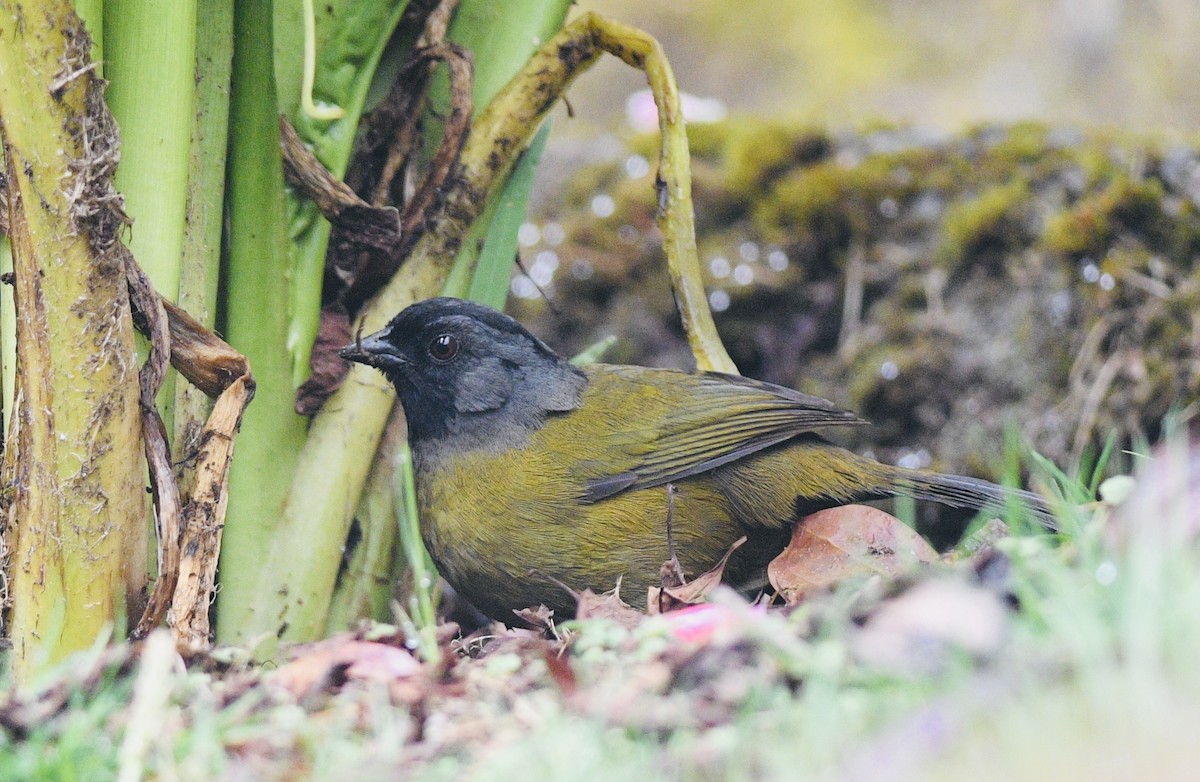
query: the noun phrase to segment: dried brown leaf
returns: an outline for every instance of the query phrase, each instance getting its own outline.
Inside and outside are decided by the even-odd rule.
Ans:
[[[848,577],[870,573],[894,575],[916,565],[935,561],[938,555],[925,540],[895,517],[871,506],[849,505],[823,510],[798,521],[789,546],[768,565],[768,579],[789,605],[799,602],[809,593],[826,589]]]
[[[284,170],[289,183],[313,201],[324,216],[360,247],[388,253],[401,242],[401,222],[399,212],[393,207],[386,206],[376,207],[365,202],[348,186],[334,177],[308,148],[287,119],[281,115],[279,119]]]
[[[724,571],[732,554],[748,539],[743,536],[732,544],[720,561],[712,568],[689,582],[678,585],[669,584],[664,577],[663,587],[649,587],[647,602],[647,610],[650,615],[660,614],[706,602],[711,591],[721,583]],[[663,571],[664,575],[674,571],[670,569],[664,564]]]
[[[337,351],[352,340],[350,319],[344,308],[336,302],[321,309],[318,334],[311,353],[310,361],[311,375],[296,391],[295,410],[300,415],[311,416],[316,414],[325,401],[335,392],[349,372],[350,364],[337,355]]]
[[[587,588],[577,595],[576,619],[606,619],[631,629],[638,626],[646,616],[622,600],[619,593],[619,584],[612,590],[598,594]]]
[[[554,631],[553,611],[544,605],[539,605],[518,610],[514,609],[513,613],[530,629],[537,630],[553,636]]]
[[[172,349],[167,313],[148,277],[128,250],[118,245],[124,263],[132,313],[138,329],[148,337],[149,349],[146,361],[139,370],[139,396],[143,441],[154,505],[158,556],[158,575],[140,619],[131,634],[134,639],[144,639],[166,616],[179,577],[180,545],[183,510],[178,482],[171,461],[165,426],[155,404],[155,399],[166,375]]]
[[[388,644],[356,640],[349,636],[342,636],[307,646],[300,655],[270,675],[267,680],[289,691],[299,699],[320,690],[332,690],[351,680],[375,682],[385,684],[419,674],[423,666],[407,650]]]
[[[568,697],[574,694],[578,689],[578,681],[569,657],[560,649],[556,649],[549,644],[543,644],[543,658],[552,681],[556,684],[561,692]]]

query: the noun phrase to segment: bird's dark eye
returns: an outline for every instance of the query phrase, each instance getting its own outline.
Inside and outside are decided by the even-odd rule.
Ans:
[[[457,338],[449,334],[443,334],[434,338],[430,343],[428,347],[428,352],[431,357],[440,362],[450,361],[458,352],[460,346]]]

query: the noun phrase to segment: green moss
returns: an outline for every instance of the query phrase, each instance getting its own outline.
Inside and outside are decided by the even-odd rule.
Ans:
[[[884,231],[889,220],[881,212],[881,205],[889,198],[897,211],[918,193],[922,177],[914,168],[927,169],[930,163],[929,153],[919,154],[874,155],[858,166],[845,166],[833,160],[798,169],[779,180],[771,190],[768,197],[757,202],[752,215],[753,228],[768,241],[799,246],[804,249],[809,263],[823,268],[842,253],[853,239],[873,240]]]
[[[1163,188],[1158,180],[1134,180],[1122,174],[1098,192],[1084,196],[1067,209],[1048,220],[1041,242],[1044,249],[1073,258],[1088,256],[1098,257],[1122,234],[1147,240],[1150,246],[1162,246],[1168,242],[1173,229],[1163,210]]]
[[[1009,126],[1003,130],[1003,138],[988,149],[989,156],[1000,161],[1005,161],[1011,165],[1036,162],[1043,158],[1049,146],[1048,136],[1049,130],[1044,124],[1036,122],[1021,122]]]
[[[689,123],[686,127],[690,154],[696,159],[712,161],[718,161],[722,159],[731,130],[728,121],[696,123]],[[650,150],[657,155],[658,133],[650,134]]]
[[[849,185],[850,172],[834,164],[823,164],[794,172],[776,185],[770,198],[758,203],[753,216],[757,228],[771,241],[787,242],[801,236],[816,236],[831,244],[844,244],[855,218],[842,205],[852,191]]]
[[[871,441],[881,445],[908,445],[921,442],[921,433],[931,415],[945,418],[954,404],[955,384],[949,380],[953,375],[952,341],[939,332],[915,330],[911,323],[901,325],[882,343],[859,353],[848,368],[848,385],[851,408],[873,423]]]
[[[750,286],[708,276],[705,283],[728,291],[731,306],[717,316],[723,336],[743,371],[835,400],[878,424],[875,428],[840,432],[838,441],[894,460],[902,447],[925,446],[952,471],[988,472],[976,458],[1010,421],[1019,421],[1043,451],[1061,456],[1071,447],[1081,390],[1071,382],[1083,340],[1101,318],[1113,319],[1084,373],[1088,380],[1118,350],[1127,351],[1095,418],[1094,432],[1153,434],[1155,423],[1172,404],[1186,404],[1200,395],[1200,373],[1194,370],[1192,317],[1200,292],[1200,212],[1166,174],[1163,155],[1142,138],[1052,130],[1034,123],[980,129],[964,137],[933,142],[904,128],[876,127],[855,136],[818,134],[804,128],[737,118],[692,128],[698,236],[704,262],[717,255],[756,269]],[[589,173],[555,218],[568,227],[568,242],[558,250],[567,269],[575,258],[586,258],[595,269],[588,281],[555,280],[560,306],[575,290],[606,321],[598,333],[580,331],[577,348],[615,330],[628,348],[616,361],[664,361],[664,346],[678,331],[652,221],[656,204],[645,180],[628,180],[619,165],[608,164],[608,176]],[[864,253],[861,318],[852,341],[839,344],[847,285],[842,266],[852,248]],[[588,208],[597,186],[618,201],[613,217],[600,220]],[[929,275],[945,275],[937,308],[927,301]],[[643,228],[636,243],[615,237],[625,224]],[[756,260],[738,253],[747,241],[757,248]],[[1086,277],[1079,270],[1085,255],[1095,264]],[[982,263],[990,274],[962,274]],[[656,139],[642,153],[654,159]],[[686,346],[673,359],[686,364]]]
[[[781,122],[748,121],[735,126],[728,139],[724,154],[724,160],[728,187],[735,192],[745,192],[749,200],[755,192],[794,166],[815,162],[825,156],[831,146],[829,138],[821,133],[809,132]]]
[[[1027,244],[1031,237],[1027,226],[1030,207],[1030,192],[1028,183],[1020,178],[987,188],[974,198],[954,204],[947,211],[944,218],[943,241],[936,256],[940,264],[952,270],[965,263],[994,265],[1008,252]]]

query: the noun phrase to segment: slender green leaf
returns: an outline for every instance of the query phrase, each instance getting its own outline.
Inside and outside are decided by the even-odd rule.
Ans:
[[[497,309],[503,309],[509,290],[513,264],[517,248],[517,237],[520,227],[525,221],[535,172],[551,128],[551,122],[546,122],[534,138],[529,147],[521,156],[500,193],[468,292],[469,298]]]
[[[616,344],[617,340],[616,335],[609,335],[585,348],[570,359],[570,363],[576,366],[585,366],[600,361],[604,354]]]
[[[435,634],[437,623],[433,598],[437,574],[432,562],[423,544],[420,530],[414,481],[412,453],[407,443],[402,443],[397,450],[395,475],[397,481],[396,502],[396,517],[398,521],[400,542],[413,582],[412,616],[418,628],[422,654],[428,662],[436,662],[440,654]]]

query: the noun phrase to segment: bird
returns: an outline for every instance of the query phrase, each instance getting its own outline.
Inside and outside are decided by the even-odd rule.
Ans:
[[[902,495],[958,508],[1001,509],[1014,499],[1045,522],[1052,516],[1039,496],[976,479],[888,465],[830,443],[820,432],[866,422],[827,400],[773,384],[731,374],[597,363],[576,368],[508,315],[469,300],[441,297],[416,302],[398,313],[384,328],[341,349],[340,357],[379,369],[395,388],[406,418],[422,539],[441,576],[458,592],[489,617],[512,623],[514,611],[544,604],[562,618],[574,615],[575,593],[620,588],[634,595],[660,583],[663,564],[673,554],[689,577],[707,571],[743,536],[748,539],[731,557],[723,576],[731,585],[762,584],[766,566],[787,544],[793,527],[808,514],[832,506]]]

